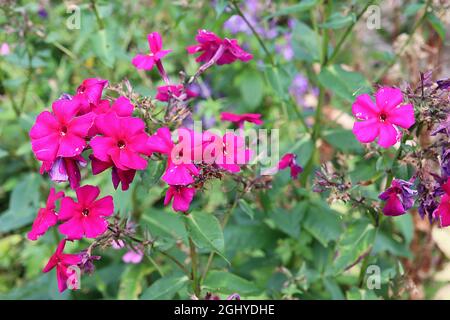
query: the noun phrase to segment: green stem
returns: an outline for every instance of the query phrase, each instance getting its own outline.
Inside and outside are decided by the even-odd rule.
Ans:
[[[331,64],[337,56],[343,44],[347,38],[351,33],[351,32],[356,24],[360,19],[366,11],[370,5],[371,6],[375,1],[376,0],[370,0],[372,1],[368,1],[366,5],[356,17],[355,21],[350,25],[347,28],[342,36],[338,41],[331,55],[327,61],[326,64]]]
[[[96,4],[96,1],[94,0],[90,0],[92,9],[93,9],[96,19],[98,25],[100,30],[106,29],[103,21],[99,14]]]
[[[159,251],[160,253],[168,258],[176,264],[185,274],[189,275],[190,273],[188,269],[179,261],[174,257],[168,253],[164,251]]]
[[[425,6],[424,11],[424,12],[420,18],[414,26],[407,40],[400,49],[395,55],[391,62],[387,65],[382,70],[379,74],[374,80],[373,82],[375,83],[380,81],[383,77],[391,68],[397,61],[412,40],[413,37],[416,31],[422,24],[424,22],[428,12],[428,8],[429,8],[431,4],[431,0],[428,0]]]
[[[238,197],[235,197],[235,199],[232,205],[231,206],[224,215],[224,217],[221,224],[222,229],[224,229],[228,222],[230,217],[236,206],[238,201]],[[214,250],[213,252],[210,253],[206,266],[202,275],[201,280],[202,281],[205,279],[210,268],[215,254]]]
[[[275,67],[275,63],[272,55],[265,45],[263,41],[256,30],[254,28],[245,16],[239,7],[238,3],[235,1],[231,2],[236,12],[244,21],[250,29],[258,41],[261,47],[264,51],[269,60],[270,64]]]
[[[199,298],[201,293],[200,284],[200,282],[198,276],[198,259],[196,250],[195,245],[192,240],[190,236],[188,240],[189,242],[190,253],[192,269],[191,270],[191,279],[193,283],[193,290],[195,295]]]

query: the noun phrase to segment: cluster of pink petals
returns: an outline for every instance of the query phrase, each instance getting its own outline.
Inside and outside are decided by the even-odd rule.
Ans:
[[[89,185],[85,185],[76,189],[76,193],[78,202],[69,197],[64,197],[61,202],[61,206],[58,219],[64,222],[59,227],[59,231],[70,239],[80,239],[84,237],[91,238],[95,238],[102,234],[107,230],[108,224],[106,217],[111,216],[114,211],[113,197],[109,196],[97,199],[100,193],[100,189],[97,187]]]
[[[246,164],[251,160],[252,152],[246,148],[244,139],[241,137],[229,132],[222,136],[217,135],[209,132],[197,133],[192,130],[184,128],[178,129],[178,144],[172,140],[171,132],[168,128],[164,127],[157,130],[158,131],[149,138],[149,144],[152,152],[168,155],[166,170],[161,179],[169,185],[164,202],[166,206],[173,200],[172,208],[176,211],[187,212],[195,194],[195,188],[188,186],[195,182],[194,177],[201,173],[197,166],[200,163],[210,164],[232,173],[240,172],[242,164]]]
[[[64,196],[64,192],[60,192],[56,193],[55,189],[51,187],[50,192],[47,200],[46,207],[39,209],[37,216],[34,221],[31,230],[28,234],[28,239],[33,240],[37,240],[41,236],[46,233],[48,229],[56,224],[58,220],[58,216],[55,210],[56,208],[56,201]]]
[[[168,102],[171,96],[172,95],[184,101],[197,96],[197,94],[190,90],[186,89],[183,88],[183,85],[179,84],[180,85],[171,85],[159,86],[157,89],[157,95],[154,97],[158,100],[162,102]]]
[[[353,132],[358,140],[363,143],[369,143],[373,141],[378,137],[378,144],[384,148],[389,148],[398,142],[402,134],[397,127],[408,129],[415,123],[414,110],[412,104],[406,104],[402,105],[403,101],[403,97],[402,93],[399,89],[387,87],[383,87],[378,90],[375,95],[375,104],[367,93],[358,96],[352,106],[352,111],[357,120],[361,120],[354,123]]]
[[[73,274],[74,270],[71,270],[70,267],[77,266],[82,260],[82,256],[79,254],[64,254],[64,250],[67,239],[63,239],[59,244],[55,252],[51,257],[48,262],[46,266],[44,267],[43,272],[46,273],[56,267],[56,272],[58,284],[58,288],[60,292],[66,291],[69,278]],[[73,277],[71,284],[73,289],[78,288],[79,284],[72,281],[77,281],[77,277]]]
[[[229,121],[235,123],[238,127],[242,127],[243,126],[245,122],[253,123],[257,125],[261,125],[263,124],[263,120],[261,119],[262,115],[260,114],[255,114],[251,113],[245,114],[237,114],[226,112],[222,112],[221,115],[221,120],[224,121]]]
[[[99,107],[109,103],[107,100],[101,100],[102,92],[105,87],[108,83],[105,79],[91,78],[83,81],[73,97],[66,95],[55,101],[52,105],[52,112],[44,111],[38,115],[35,123],[31,129],[29,134],[31,139],[32,149],[37,159],[43,162],[40,170],[41,174],[48,172],[52,181],[59,182],[69,181],[71,188],[76,189],[80,184],[80,167],[86,166],[87,162],[81,154],[88,146],[88,141],[91,136],[95,134],[95,128],[94,123]]]
[[[442,186],[444,193],[441,198],[439,206],[436,209],[433,214],[434,218],[438,219],[441,227],[445,227],[450,226],[450,178],[448,178],[446,184],[445,182]]]
[[[238,44],[236,39],[227,39],[229,38],[222,39],[212,32],[205,30],[199,30],[196,36],[197,44],[188,47],[187,50],[189,54],[202,53],[196,59],[197,62],[209,62],[214,58],[216,65],[230,64],[239,59],[244,62],[246,62],[252,59],[253,55],[243,50]]]
[[[303,168],[296,163],[296,155],[291,153],[288,153],[283,156],[279,162],[278,167],[278,169],[283,170],[289,167],[290,169],[290,174],[292,179],[297,179],[298,175],[302,172],[303,172]]]

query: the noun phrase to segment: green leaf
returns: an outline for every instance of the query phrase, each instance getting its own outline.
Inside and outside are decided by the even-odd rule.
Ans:
[[[324,133],[323,137],[327,142],[338,150],[346,152],[359,152],[363,151],[361,144],[357,140],[354,135],[352,131],[339,128],[340,129],[335,129],[329,130]]]
[[[30,224],[33,220],[39,208],[39,185],[41,181],[40,175],[32,172],[16,185],[12,192],[9,203],[9,208],[7,211],[0,215],[0,232],[7,232]]]
[[[346,16],[344,16],[339,13],[335,13],[330,16],[330,17],[325,23],[319,24],[320,29],[321,28],[330,29],[339,29],[350,25],[356,21],[356,16],[352,13]]]
[[[357,262],[360,257],[368,252],[374,242],[376,231],[372,224],[365,219],[352,223],[343,233],[343,237],[339,241],[337,245],[339,248],[339,254],[333,264],[334,271],[336,275],[342,272],[353,264]]]
[[[293,210],[284,210],[280,208],[271,213],[271,217],[274,221],[277,228],[284,232],[288,235],[294,238],[298,238],[300,235],[300,223],[304,216],[306,211],[306,202],[300,204]]]
[[[118,299],[123,300],[137,300],[139,295],[142,291],[142,281],[147,271],[151,270],[142,263],[135,265],[127,265],[125,270],[121,276],[121,280],[118,295]]]
[[[92,37],[91,40],[92,47],[98,58],[107,66],[111,68],[114,66],[115,58],[115,51],[112,45],[114,42],[110,34],[110,32],[105,29],[103,29],[95,32]]]
[[[274,13],[266,17],[265,18],[265,19],[269,19],[277,16],[288,15],[304,12],[309,10],[313,8],[318,2],[318,0],[305,0],[301,1],[297,4],[290,6],[284,7],[278,10]]]
[[[141,221],[148,229],[152,235],[152,236],[156,238],[158,247],[161,250],[167,250],[176,244],[176,241],[186,239],[186,231],[181,216],[177,214],[154,210],[152,210],[145,212],[141,219]]]
[[[425,6],[425,3],[412,3],[414,4],[410,4],[405,8],[404,13],[406,17],[409,17],[415,14],[421,9]]]
[[[331,294],[331,298],[334,300],[344,300],[345,298],[343,294],[341,289],[335,279],[327,277],[323,279],[323,283],[327,291]]]
[[[140,299],[145,300],[168,300],[173,298],[173,296],[185,286],[189,280],[186,275],[169,275],[159,279],[156,281],[149,287],[144,291],[140,298]]]
[[[404,237],[407,244],[408,244],[412,241],[414,234],[414,226],[412,214],[408,213],[400,216],[396,217],[393,220],[396,226],[400,231]]]
[[[221,293],[228,294],[237,293],[244,296],[253,295],[257,294],[261,291],[254,283],[247,280],[229,272],[221,271],[210,271],[201,285],[209,291],[216,293]]]
[[[238,82],[241,94],[243,101],[248,107],[253,108],[259,106],[262,100],[263,96],[263,92],[264,82],[262,77],[260,73],[255,71],[249,70],[246,71],[239,77]]]
[[[195,211],[185,217],[187,224],[187,230],[193,241],[198,248],[203,249],[209,249],[216,252],[220,255],[226,260],[227,259],[223,256],[224,246],[224,239],[222,229],[219,222],[215,216],[211,213],[206,213],[198,211]]]
[[[446,37],[446,28],[442,21],[435,15],[432,13],[427,13],[427,19],[430,23],[433,28],[438,34],[442,41],[445,41]]]
[[[255,213],[248,203],[243,199],[239,199],[238,204],[239,202],[239,206],[243,212],[247,214],[253,221],[255,214]]]
[[[329,209],[324,206],[320,206],[314,203],[308,207],[307,213],[303,223],[304,228],[310,233],[326,248],[330,241],[334,241],[338,239],[340,235],[341,231],[341,226],[339,218],[334,211]]]
[[[294,31],[293,30],[291,41],[293,50],[296,58],[303,61],[309,62],[320,61],[320,51],[322,40],[322,38],[307,25],[300,21],[296,21]]]
[[[265,74],[269,84],[274,92],[275,93],[281,98],[284,99],[288,96],[287,86],[288,88],[287,80],[288,82],[289,77],[284,69],[277,68],[272,66],[266,66],[265,70]]]
[[[141,176],[142,178],[142,183],[146,186],[144,187],[149,188],[158,183],[165,170],[165,162],[163,161],[149,161],[146,170],[142,172]]]
[[[321,85],[329,89],[338,96],[348,101],[353,101],[357,95],[367,92],[370,92],[370,85],[365,77],[360,73],[356,72],[352,72],[344,70],[340,65],[331,65],[321,70],[320,74],[318,76],[318,80]]]

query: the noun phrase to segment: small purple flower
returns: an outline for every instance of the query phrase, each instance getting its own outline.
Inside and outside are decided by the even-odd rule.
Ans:
[[[386,203],[383,209],[383,213],[388,216],[397,216],[403,214],[414,205],[414,198],[418,192],[412,189],[413,185],[413,181],[407,181],[399,179],[394,179],[391,184],[391,186],[379,195],[379,199],[386,201]]]
[[[450,115],[449,115],[446,120],[440,123],[436,128],[436,129],[431,132],[431,135],[434,136],[438,134],[439,133],[444,134],[448,136],[450,136]]]
[[[48,17],[48,13],[46,9],[44,7],[40,7],[38,11],[38,15],[43,19],[46,19]]]
[[[99,256],[94,256],[89,254],[87,250],[83,250],[80,254],[81,258],[81,261],[79,265],[78,265],[83,273],[88,274],[92,274],[95,270],[94,261],[99,260],[102,258]]]
[[[450,89],[450,78],[446,78],[448,79],[439,80],[437,81],[438,87],[439,89],[443,90]]]

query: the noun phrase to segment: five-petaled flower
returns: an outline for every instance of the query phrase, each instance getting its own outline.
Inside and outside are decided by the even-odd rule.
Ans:
[[[82,256],[79,254],[67,254],[63,253],[65,245],[67,240],[63,239],[59,244],[55,252],[51,257],[48,262],[46,266],[44,267],[43,272],[46,273],[56,267],[56,271],[58,286],[59,291],[62,292],[66,290],[68,286],[68,280],[73,274],[75,270],[70,268],[77,266],[82,260]],[[72,281],[71,284],[71,289],[76,289],[80,284]],[[80,279],[72,279],[76,281]]]
[[[395,88],[383,87],[378,90],[375,95],[376,104],[374,104],[371,98],[368,94],[363,94],[358,96],[352,106],[352,111],[357,120],[361,120],[354,123],[353,132],[358,140],[363,143],[368,143],[373,141],[378,137],[378,144],[384,148],[388,148],[396,144],[401,136],[401,133],[396,126],[406,129],[410,128],[415,123],[414,110],[412,104],[406,104],[402,105],[403,97],[401,90]]]
[[[37,159],[43,161],[55,161],[57,157],[74,157],[80,155],[86,146],[85,139],[93,123],[94,117],[93,113],[88,113],[81,116],[76,116],[80,108],[78,103],[73,100],[57,100],[52,104],[53,114],[48,111],[45,111],[38,115],[35,123],[30,131],[30,136],[32,145],[32,149]]]
[[[162,50],[162,38],[158,32],[153,32],[149,34],[148,33],[147,37],[150,50],[150,54],[137,54],[132,60],[133,65],[138,69],[147,70],[151,70],[156,63],[158,70],[163,77],[165,76],[165,72],[162,67],[161,59],[173,50]]]
[[[75,202],[71,197],[64,197],[61,202],[61,206],[58,219],[65,222],[59,226],[59,231],[70,239],[80,239],[84,236],[88,238],[95,238],[104,233],[108,227],[108,223],[105,218],[113,214],[114,210],[114,205],[112,196],[107,196],[96,200],[100,193],[100,189],[97,187],[89,185],[85,185],[76,189],[76,193],[78,202]]]

